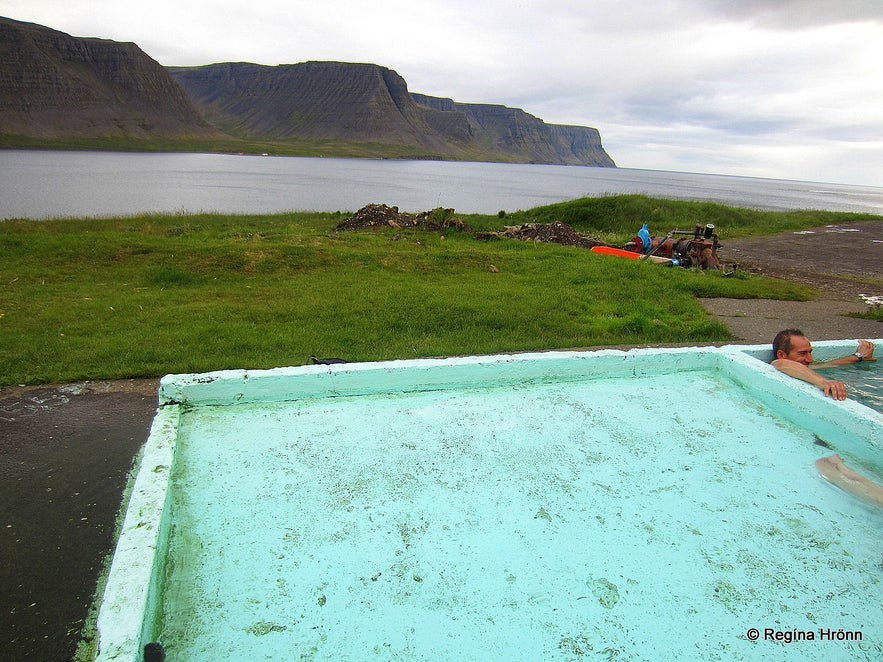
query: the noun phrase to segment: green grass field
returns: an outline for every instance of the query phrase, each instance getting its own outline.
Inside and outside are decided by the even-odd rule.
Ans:
[[[311,354],[357,361],[604,346],[729,340],[727,328],[710,318],[695,297],[808,299],[814,294],[805,288],[775,279],[664,267],[594,254],[584,249],[507,240],[480,241],[469,232],[408,230],[334,232],[335,226],[350,214],[337,212],[242,216],[216,215],[149,215],[117,219],[0,220],[0,385],[46,383],[149,376],[230,368],[255,369],[306,363]],[[771,213],[635,196],[611,196],[492,216],[460,216],[473,230],[496,230],[504,225],[562,220],[582,231],[612,243],[628,240],[646,219],[657,235],[677,227],[690,230],[696,223],[714,222],[724,238],[769,233],[841,221],[880,217],[816,212]]]

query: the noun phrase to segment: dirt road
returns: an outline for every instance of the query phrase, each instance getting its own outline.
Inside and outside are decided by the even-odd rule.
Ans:
[[[820,290],[819,299],[806,302],[786,302],[770,300],[703,299],[702,303],[709,312],[728,326],[731,333],[740,341],[751,344],[769,343],[775,333],[784,328],[800,328],[811,338],[819,340],[883,337],[883,323],[849,317],[847,313],[866,311],[869,307],[859,296],[883,296],[883,220],[821,227],[801,232],[792,232],[766,237],[724,241],[720,254],[728,262],[734,262],[747,271],[805,284]]]
[[[779,234],[773,236],[724,241],[721,255],[728,261],[736,263],[750,271],[810,285],[821,290],[828,299],[856,300],[857,294],[872,294],[883,295],[883,220],[818,227],[804,231]]]

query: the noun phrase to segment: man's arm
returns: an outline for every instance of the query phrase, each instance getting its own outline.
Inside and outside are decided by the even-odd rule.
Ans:
[[[827,368],[854,364],[863,361],[876,361],[873,355],[874,351],[874,344],[867,340],[860,340],[856,352],[853,354],[824,362],[813,364],[814,369],[823,369]]]
[[[801,363],[787,359],[777,359],[772,362],[772,365],[785,374],[812,384],[824,392],[826,396],[830,396],[836,400],[843,400],[847,398],[846,388],[843,382],[827,379],[807,366]]]
[[[834,455],[817,460],[816,465],[820,474],[826,479],[845,490],[883,508],[883,487],[859,474],[845,464],[840,455]]]

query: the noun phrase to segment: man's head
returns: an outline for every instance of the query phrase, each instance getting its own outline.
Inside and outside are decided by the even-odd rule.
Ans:
[[[813,350],[810,342],[803,333],[803,332],[797,329],[786,329],[778,333],[773,340],[773,350],[776,359],[788,359],[805,365],[809,365],[814,362],[812,354]]]

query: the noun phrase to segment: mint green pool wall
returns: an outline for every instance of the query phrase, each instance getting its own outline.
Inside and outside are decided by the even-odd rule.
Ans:
[[[858,458],[867,458],[869,450],[883,447],[883,414],[854,400],[836,401],[826,396],[815,386],[784,375],[770,365],[773,355],[770,345],[735,346],[721,347],[719,366],[728,376],[742,385],[756,398],[791,421],[810,430],[823,439],[830,441],[837,440],[839,448],[854,450]],[[817,341],[813,343],[817,360],[826,360],[850,354],[855,351],[857,341]],[[864,466],[874,468],[876,474],[883,474],[883,466],[869,461]],[[883,347],[883,339],[870,339],[876,346]]]
[[[109,572],[96,626],[98,633],[98,660],[127,660],[141,662],[144,644],[153,640],[159,609],[160,585],[165,573],[165,550],[169,532],[168,509],[170,474],[173,463],[181,408],[176,405],[164,405],[159,408],[152,424],[149,436],[138,458],[136,477],[127,498],[126,509]]]
[[[883,415],[853,401],[836,402],[824,397],[818,389],[783,375],[766,363],[770,349],[765,346],[730,346],[721,348],[638,349],[629,351],[554,352],[527,354],[381,362],[368,364],[317,365],[257,371],[234,370],[194,375],[170,375],[161,380],[158,412],[139,460],[97,619],[98,645],[97,660],[135,662],[143,659],[143,646],[159,637],[166,545],[170,527],[169,516],[170,481],[181,417],[194,408],[396,393],[450,391],[480,387],[571,382],[624,377],[635,380],[635,389],[640,391],[642,378],[692,371],[717,371],[745,387],[748,393],[785,419],[866,460],[864,466],[883,474],[879,459],[883,448]],[[854,341],[815,343],[819,348],[843,354],[853,351]],[[672,394],[678,404],[685,402],[684,394]]]

